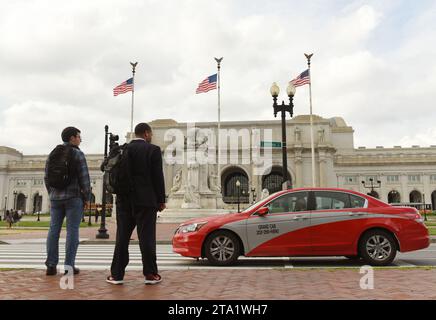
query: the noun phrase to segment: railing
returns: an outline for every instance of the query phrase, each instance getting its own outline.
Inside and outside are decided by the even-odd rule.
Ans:
[[[406,206],[413,207],[419,210],[432,210],[432,204],[416,203],[390,203],[390,205],[395,206]]]
[[[223,196],[223,202],[227,203],[228,204],[237,204],[238,202],[238,197],[232,196]],[[239,199],[239,203],[249,203],[249,196],[240,196]]]

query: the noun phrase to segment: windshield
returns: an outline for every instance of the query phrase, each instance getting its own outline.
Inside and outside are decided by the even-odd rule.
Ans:
[[[265,202],[263,201],[268,201],[275,197],[276,193],[272,194],[267,197],[256,202],[247,208],[242,211],[242,213],[245,213],[251,210],[260,205],[260,203]]]

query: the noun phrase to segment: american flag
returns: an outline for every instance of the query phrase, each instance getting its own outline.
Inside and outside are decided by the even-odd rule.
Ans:
[[[133,83],[133,78],[130,78],[119,85],[113,89],[113,92],[114,96],[125,93],[129,91],[133,91],[134,84]]]
[[[305,85],[310,83],[310,78],[309,69],[308,69],[304,71],[299,75],[299,76],[292,80],[291,81],[292,84],[296,87]]]
[[[217,74],[215,74],[210,76],[205,79],[200,83],[199,84],[197,89],[196,90],[196,94],[209,91],[217,88]]]

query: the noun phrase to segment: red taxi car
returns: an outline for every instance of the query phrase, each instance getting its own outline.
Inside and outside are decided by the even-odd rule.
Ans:
[[[235,263],[240,255],[251,257],[294,256],[344,256],[354,259],[363,259],[366,263],[378,266],[390,264],[395,258],[397,251],[406,252],[426,248],[431,244],[428,231],[419,212],[413,207],[394,207],[370,196],[354,191],[335,188],[303,188],[280,191],[254,204],[240,213],[233,213],[189,220],[178,227],[173,238],[173,251],[187,257],[206,257],[213,265],[229,265]]]

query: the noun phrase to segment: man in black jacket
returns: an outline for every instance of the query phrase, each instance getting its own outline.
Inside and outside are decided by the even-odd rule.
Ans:
[[[127,152],[129,157],[130,169],[134,190],[128,197],[117,196],[117,227],[116,244],[111,269],[111,275],[107,277],[106,281],[112,284],[122,284],[129,258],[128,248],[131,235],[136,225],[141,250],[143,266],[143,273],[145,277],[145,284],[156,284],[162,280],[158,272],[156,260],[156,225],[157,211],[165,210],[165,189],[162,165],[162,156],[160,147],[151,144],[152,136],[152,130],[148,124],[140,123],[135,128],[135,138],[129,143]]]

